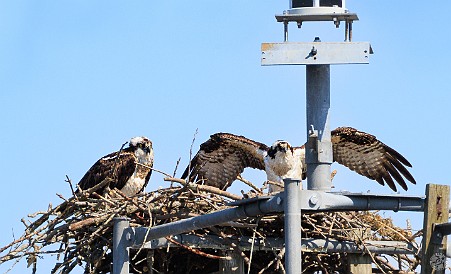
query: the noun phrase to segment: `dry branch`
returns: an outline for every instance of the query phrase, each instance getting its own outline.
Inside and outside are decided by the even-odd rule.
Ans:
[[[243,198],[242,197],[228,192],[212,186],[195,184],[196,183],[187,183],[186,180],[182,179],[168,177],[163,179],[166,181],[176,182],[182,184],[182,185],[191,189],[197,189],[201,191],[205,191],[222,196],[228,198],[235,200],[239,200]]]

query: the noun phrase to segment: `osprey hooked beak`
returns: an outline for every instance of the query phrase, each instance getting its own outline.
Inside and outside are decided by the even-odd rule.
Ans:
[[[150,147],[151,146],[145,146],[142,148],[145,153],[146,151],[146,154],[149,154],[151,150]]]
[[[293,152],[293,149],[289,143],[285,141],[278,141],[277,146],[281,151],[285,152],[289,151]]]

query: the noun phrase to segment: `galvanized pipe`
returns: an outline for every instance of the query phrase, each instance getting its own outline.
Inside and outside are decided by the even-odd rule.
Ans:
[[[306,153],[307,175],[307,189],[314,190],[330,191],[331,187],[330,170],[330,166],[332,163],[332,151],[331,136],[329,122],[330,96],[330,65],[306,65],[306,94],[307,138]]]
[[[350,24],[348,20],[346,20],[345,23],[345,40],[343,41],[347,42],[350,42],[348,38],[349,30],[349,24]]]
[[[289,23],[288,21],[284,21],[284,42],[288,42],[288,23]]]
[[[319,191],[303,190],[301,204],[303,210],[328,211],[345,211],[350,210],[354,211],[369,210],[380,210],[405,211],[422,212],[424,209],[424,197],[416,196],[386,195],[381,195],[357,193],[348,193],[344,192],[330,193]]]
[[[285,195],[284,204],[284,222],[285,244],[285,269],[288,274],[293,274],[302,273],[301,238],[301,187],[302,189],[301,180],[288,178],[283,180],[284,182],[284,191]]]
[[[349,41],[351,42],[352,40],[352,26],[353,22],[352,19],[349,23],[349,35],[348,33],[349,37]]]
[[[331,239],[302,239],[302,250],[307,251],[319,251],[331,253],[363,253],[386,254],[416,254],[419,252],[418,248],[411,243],[408,243],[400,241],[364,241],[363,244],[356,244],[355,242],[347,241],[339,241]]]
[[[126,233],[130,233],[130,227],[129,220],[125,217],[114,217],[113,238],[113,245],[112,249],[113,253],[113,269],[112,274],[129,274],[129,249],[131,242],[131,235]]]
[[[418,247],[410,243],[399,241],[364,241],[362,245],[351,241],[341,241],[333,239],[323,239],[305,238],[301,240],[301,250],[309,252],[320,252],[335,253],[339,252],[354,253],[361,253],[370,252],[376,254],[416,254],[419,252]],[[264,251],[279,250],[283,248],[285,244],[284,239],[267,237],[263,238],[258,237],[254,239],[249,236],[230,237],[230,239],[234,242],[244,251],[248,251],[252,249],[255,251]],[[205,248],[225,250],[230,249],[230,245],[224,242],[222,238],[216,235],[205,235],[201,236],[189,234],[180,234],[178,235],[173,235],[172,239],[182,244],[195,248]],[[159,238],[146,242],[138,242],[131,248],[138,249],[144,244],[144,249],[156,249],[165,248],[173,245],[170,241],[165,238]],[[143,227],[134,228],[136,236],[143,240],[148,228]],[[253,239],[255,244],[252,245]]]

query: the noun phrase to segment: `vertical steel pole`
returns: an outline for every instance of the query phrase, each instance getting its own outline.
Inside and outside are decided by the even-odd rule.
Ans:
[[[112,274],[129,274],[129,248],[131,241],[130,227],[129,220],[125,217],[114,217],[113,238],[113,270]]]
[[[284,213],[285,247],[285,269],[287,274],[295,274],[302,273],[301,238],[301,186],[301,180],[291,179],[284,179],[284,191],[285,195],[284,202]]]
[[[306,93],[307,125],[307,140],[306,153],[307,175],[307,188],[311,190],[319,190],[328,191],[331,189],[330,166],[332,163],[332,151],[331,136],[329,122],[330,96],[330,65],[306,65]]]
[[[284,42],[288,42],[288,21],[284,21]]]

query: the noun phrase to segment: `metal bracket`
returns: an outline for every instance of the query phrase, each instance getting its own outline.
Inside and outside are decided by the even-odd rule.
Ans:
[[[352,41],[352,25],[353,21],[359,20],[357,14],[353,13],[346,12],[340,13],[335,12],[329,13],[300,14],[297,13],[290,13],[290,10],[285,12],[281,15],[275,15],[277,22],[284,22],[284,29],[285,43],[288,39],[288,22],[296,22],[299,29],[302,27],[303,22],[325,21],[331,21],[335,24],[336,28],[339,28],[341,20],[345,22],[345,41],[348,42]]]
[[[431,236],[431,242],[435,244],[442,244],[444,236],[445,237],[451,234],[451,223],[442,223],[440,224],[433,224],[433,232]]]
[[[309,135],[308,140],[306,145],[306,149],[315,153],[306,153],[306,163],[323,164],[333,164],[333,157],[331,153],[330,154],[332,145],[330,141],[322,141],[318,139],[318,130],[313,129],[315,128],[311,124],[311,128],[309,131]]]
[[[332,64],[369,64],[369,57],[373,52],[370,43],[366,42],[284,42],[280,43],[262,43],[261,48],[262,53],[261,62],[262,66],[271,65],[309,65]]]

